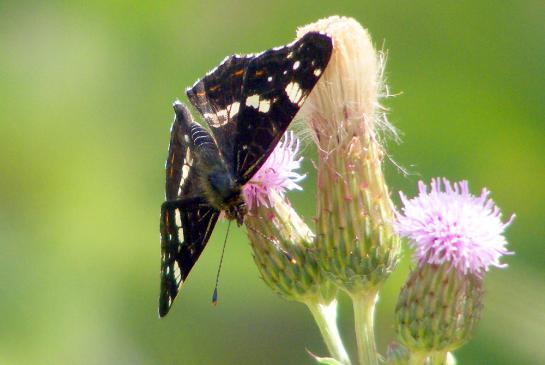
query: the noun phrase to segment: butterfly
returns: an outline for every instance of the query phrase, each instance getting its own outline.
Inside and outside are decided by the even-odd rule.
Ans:
[[[235,220],[240,227],[248,210],[242,194],[242,188],[261,167],[273,150],[322,74],[330,59],[332,50],[332,38],[322,33],[310,32],[289,45],[270,49],[257,55],[233,55],[225,58],[223,62],[186,91],[189,100],[208,124],[209,130],[194,121],[189,110],[179,100],[174,103],[175,118],[171,130],[166,168],[165,201],[162,205],[160,222],[161,242],[161,259],[159,309],[160,318],[167,314],[182,285],[205,247],[221,212],[230,220]]]

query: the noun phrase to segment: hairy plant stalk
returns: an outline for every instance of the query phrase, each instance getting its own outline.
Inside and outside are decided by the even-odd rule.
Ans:
[[[330,354],[332,356],[343,364],[347,365],[351,364],[348,354],[341,339],[337,325],[336,316],[337,318],[337,300],[333,300],[328,304],[322,304],[317,302],[309,301],[305,303],[312,314]]]
[[[378,361],[376,345],[374,333],[374,317],[375,305],[378,298],[378,291],[363,291],[358,294],[352,294],[351,296],[353,304],[355,327],[358,351],[358,360],[360,365],[377,365]]]

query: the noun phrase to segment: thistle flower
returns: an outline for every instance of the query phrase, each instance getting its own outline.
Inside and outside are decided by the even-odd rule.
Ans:
[[[503,235],[504,229],[512,222],[513,215],[506,223],[502,223],[500,210],[488,196],[489,192],[484,188],[480,196],[471,195],[466,181],[452,184],[443,178],[443,190],[439,179],[433,179],[430,192],[424,184],[419,182],[419,195],[411,200],[402,194],[403,214],[397,213],[398,222],[396,228],[400,234],[410,239],[410,245],[414,247],[417,266],[411,273],[400,293],[396,308],[396,326],[400,340],[414,353],[419,353],[422,357],[444,355],[463,345],[470,337],[482,313],[483,283],[483,275],[491,266],[506,267],[500,261],[501,255],[510,254],[505,247],[506,241]]]
[[[301,186],[297,184],[306,177],[295,171],[300,168],[302,158],[296,158],[300,147],[300,141],[294,136],[293,132],[287,132],[269,157],[260,169],[247,184],[244,185],[243,192],[249,210],[254,209],[256,205],[271,206],[270,196],[274,191],[282,199],[287,190],[302,190]]]
[[[349,292],[355,294],[372,289],[376,291],[393,269],[398,260],[400,248],[399,240],[391,224],[394,220],[394,210],[382,171],[383,148],[379,141],[379,129],[388,124],[383,120],[378,98],[382,83],[381,77],[382,69],[381,59],[373,47],[369,35],[355,19],[334,16],[306,26],[298,30],[298,37],[310,31],[321,31],[330,35],[334,42],[334,49],[328,66],[303,107],[303,112],[318,148],[319,158],[318,172],[317,243],[323,268],[337,285]]]
[[[316,244],[321,266],[331,280],[350,295],[353,302],[359,362],[363,364],[374,364],[378,362],[373,330],[374,310],[379,288],[396,266],[400,251],[400,241],[392,226],[394,211],[382,170],[383,148],[379,142],[380,130],[386,129],[393,130],[385,120],[378,99],[382,86],[382,59],[374,49],[369,35],[358,22],[350,18],[334,16],[303,27],[297,31],[299,38],[309,31],[321,31],[331,36],[334,44],[332,56],[321,78],[306,101],[302,111],[317,146],[319,157],[317,172],[317,191]]]
[[[490,266],[501,267],[507,266],[499,262],[501,256],[511,254],[505,247],[507,242],[503,234],[504,229],[511,224],[514,214],[505,224],[501,220],[501,214],[500,210],[489,197],[489,190],[483,189],[480,196],[470,194],[467,181],[451,184],[448,180],[443,179],[444,192],[441,186],[441,179],[432,179],[430,193],[423,181],[419,181],[419,196],[409,200],[403,193],[399,193],[403,204],[403,214],[397,214],[398,221],[396,227],[400,234],[409,238],[410,245],[415,249],[415,257],[419,264],[442,264],[447,262],[461,274],[471,273],[479,276],[488,270]]]
[[[256,263],[265,282],[275,291],[285,298],[302,301],[311,296],[319,296],[321,289],[321,273],[318,266],[309,251],[314,246],[314,235],[311,230],[297,214],[283,194],[288,190],[302,189],[297,183],[305,177],[295,171],[300,165],[303,158],[297,158],[300,144],[297,138],[290,131],[283,138],[261,168],[247,184],[244,188],[245,199],[249,208],[249,212],[245,220]]]

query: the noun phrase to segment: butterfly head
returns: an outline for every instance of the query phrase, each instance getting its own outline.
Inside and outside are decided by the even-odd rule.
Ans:
[[[236,220],[239,226],[243,223],[243,218],[247,211],[246,205],[242,193],[241,185],[226,171],[218,169],[208,175],[209,193],[210,200],[214,202],[217,207],[225,211],[227,219]]]
[[[228,219],[237,221],[237,225],[240,226],[243,224],[244,218],[247,212],[247,208],[246,204],[243,199],[241,202],[236,205],[232,206],[230,209],[226,210],[226,215]]]

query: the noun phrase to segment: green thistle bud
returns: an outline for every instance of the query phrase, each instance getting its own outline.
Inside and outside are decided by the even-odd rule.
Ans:
[[[323,75],[304,105],[303,112],[317,144],[319,153],[318,175],[317,180],[318,200],[316,233],[321,265],[331,278],[342,288],[353,294],[377,288],[388,276],[397,264],[400,251],[400,242],[392,226],[394,211],[382,170],[383,149],[379,141],[378,130],[382,127],[392,128],[381,117],[378,99],[381,83],[381,63],[366,31],[352,18],[330,17],[299,29],[298,37],[310,31],[323,31],[334,39],[334,49],[329,63]]]
[[[258,205],[247,215],[245,222],[255,262],[263,279],[267,285],[284,298],[304,302],[312,301],[329,302],[335,297],[335,290],[325,281],[316,259],[312,252],[314,245],[314,234],[285,199],[275,192],[271,192],[269,196],[270,202],[269,206]]]
[[[463,345],[470,337],[479,320],[482,309],[482,300],[484,292],[482,284],[482,278],[474,274],[461,274],[447,264],[439,265],[425,264],[419,266],[412,271],[400,293],[396,308],[396,328],[399,338],[403,344],[413,352],[428,354],[439,352],[453,351]]]

